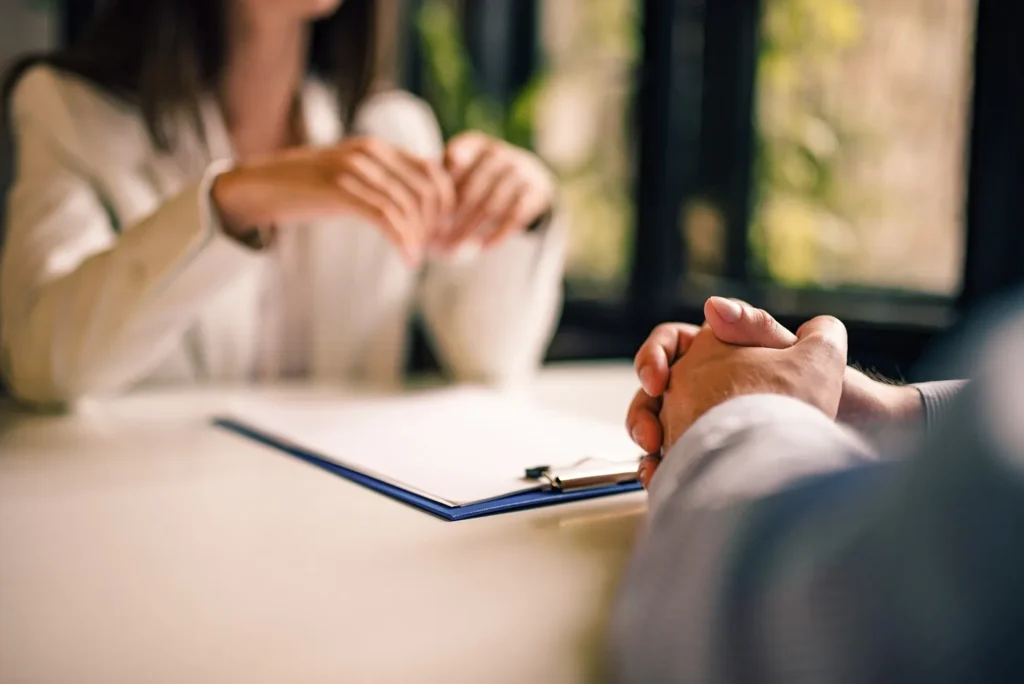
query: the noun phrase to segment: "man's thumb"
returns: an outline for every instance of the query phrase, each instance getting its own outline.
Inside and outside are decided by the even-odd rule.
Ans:
[[[797,331],[797,347],[804,347],[836,357],[845,366],[847,358],[848,344],[847,331],[844,324],[836,318],[831,316],[819,316],[804,323]]]
[[[796,336],[780,324],[767,312],[740,301],[718,297],[711,297],[704,306],[705,319],[718,340],[730,344],[744,346],[765,347],[775,349],[784,349],[793,345],[797,340]]]

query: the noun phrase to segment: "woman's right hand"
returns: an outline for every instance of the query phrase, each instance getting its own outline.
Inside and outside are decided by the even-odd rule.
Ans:
[[[420,264],[426,247],[438,230],[441,222],[448,220],[454,210],[455,196],[453,184],[440,162],[423,159],[381,140],[373,138],[351,138],[329,148],[297,148],[239,166],[220,175],[213,184],[211,195],[221,217],[225,232],[235,237],[241,237],[256,228],[321,219],[346,214],[355,214],[373,223],[396,247],[410,264]]]

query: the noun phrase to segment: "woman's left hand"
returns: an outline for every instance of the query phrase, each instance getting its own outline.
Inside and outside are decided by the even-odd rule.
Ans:
[[[516,232],[523,231],[551,210],[555,192],[555,180],[550,170],[532,153],[479,132],[466,132],[453,138],[446,147],[444,163],[454,182],[456,191],[456,208],[454,216],[446,230],[439,233],[436,246],[446,251],[453,250],[466,243],[474,242],[488,248]]]

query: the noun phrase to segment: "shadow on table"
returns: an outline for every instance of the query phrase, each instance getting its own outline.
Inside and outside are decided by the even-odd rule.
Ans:
[[[560,543],[570,544],[588,554],[604,558],[606,577],[594,597],[595,614],[589,628],[578,633],[577,647],[582,656],[578,661],[586,664],[584,682],[601,682],[609,680],[609,626],[616,593],[634,543],[643,523],[647,508],[646,494],[628,496],[629,501],[610,501],[599,505],[591,505],[580,511],[552,509],[548,515],[540,516],[535,522],[536,527],[556,533]]]

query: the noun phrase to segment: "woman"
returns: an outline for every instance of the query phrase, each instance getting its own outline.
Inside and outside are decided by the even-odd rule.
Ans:
[[[124,391],[141,383],[296,377],[393,384],[401,375],[410,316],[418,305],[439,358],[457,379],[505,381],[537,365],[551,333],[559,302],[563,236],[547,219],[555,186],[542,164],[529,153],[477,133],[462,134],[444,148],[436,121],[426,105],[403,93],[372,94],[374,0],[108,0],[88,37],[67,51],[23,62],[10,79],[7,96],[17,158],[0,273],[2,372],[16,396],[35,403],[67,403],[83,396]]]

